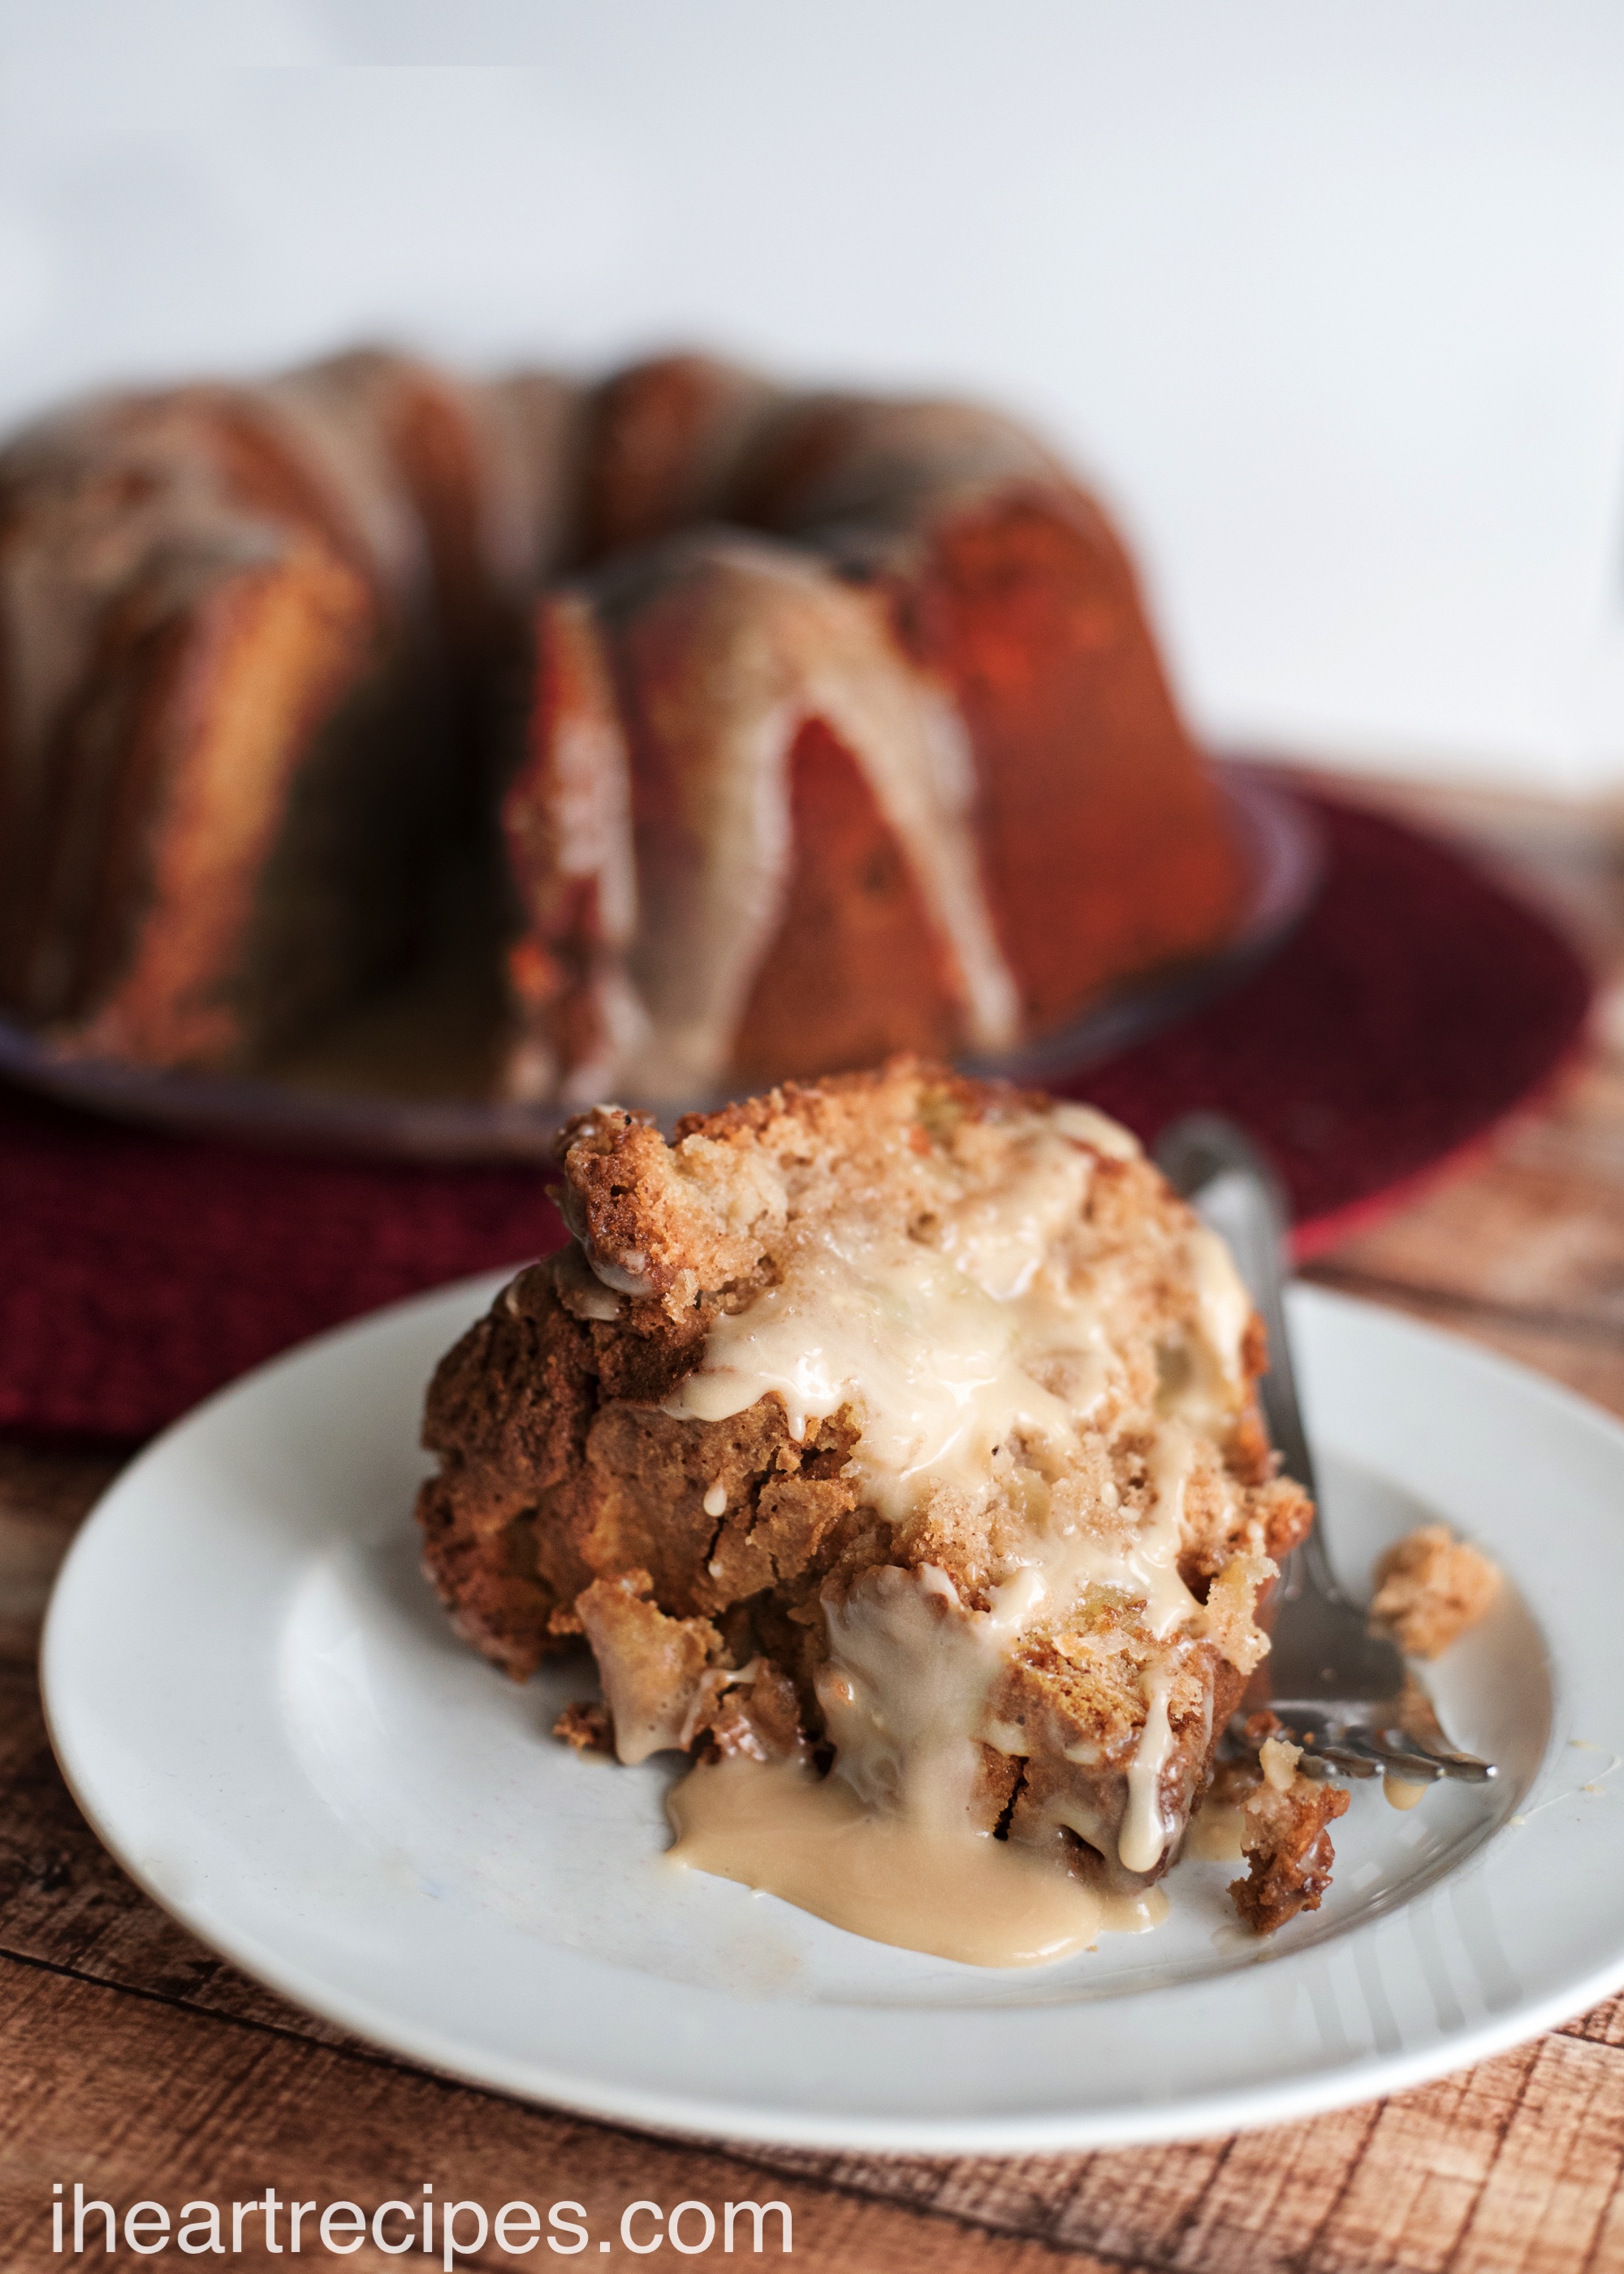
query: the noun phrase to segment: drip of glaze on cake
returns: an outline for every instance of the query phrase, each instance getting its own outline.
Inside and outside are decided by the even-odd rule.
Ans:
[[[851,757],[907,865],[951,977],[967,1041],[982,1050],[1008,1048],[1020,1030],[1019,991],[1000,949],[973,836],[974,771],[959,717],[944,689],[902,652],[881,599],[774,543],[730,534],[695,540],[684,553],[680,587],[649,603],[652,613],[678,608],[704,636],[684,645],[660,709],[678,825],[667,832],[663,865],[644,882],[650,938],[627,942],[627,975],[642,1006],[641,1041],[600,1067],[595,1078],[649,1098],[702,1093],[724,1077],[741,1010],[782,918],[794,853],[788,762],[802,727],[821,719]],[[613,669],[605,659],[595,674],[599,692],[590,710],[600,734],[618,734]],[[633,823],[628,804],[605,858],[631,868]]]
[[[1162,1858],[1169,1833],[1160,1806],[1159,1782],[1173,1743],[1169,1709],[1171,1675],[1163,1664],[1151,1668],[1145,1681],[1147,1706],[1147,1719],[1128,1772],[1128,1809],[1118,1839],[1118,1858],[1125,1869],[1138,1872],[1151,1871]]]
[[[1093,1586],[1139,1601],[1162,1652],[1145,1671],[1147,1717],[1128,1774],[1129,1806],[1117,1838],[1120,1864],[1138,1874],[1154,1870],[1171,1834],[1160,1802],[1161,1778],[1174,1745],[1169,1706],[1181,1638],[1200,1633],[1205,1614],[1177,1574],[1186,1489],[1202,1428],[1221,1397],[1237,1396],[1249,1303],[1222,1245],[1203,1232],[1190,1235],[1199,1323],[1178,1378],[1165,1385],[1149,1457],[1147,1508],[1136,1525],[1059,1523],[1043,1490],[985,1612],[965,1606],[946,1572],[891,1564],[862,1574],[841,1599],[824,1593],[829,1657],[816,1683],[836,1763],[821,1784],[805,1767],[737,1761],[696,1768],[673,1796],[678,1861],[765,1888],[858,1932],[983,1963],[1026,1964],[1090,1944],[1102,1926],[1154,1924],[1141,1902],[1117,1916],[1048,1848],[996,1840],[978,1828],[971,1806],[984,1745],[1019,1754],[1021,1734],[998,1722],[989,1700],[1012,1648],[1041,1609],[1062,1613]],[[1030,1141],[1020,1172],[935,1222],[930,1246],[853,1217],[816,1228],[788,1255],[777,1284],[711,1327],[703,1362],[665,1404],[668,1413],[718,1421],[776,1393],[798,1439],[809,1421],[850,1407],[862,1424],[851,1459],[864,1498],[902,1531],[931,1492],[944,1486],[982,1507],[1016,1467],[1040,1483],[1061,1480],[1108,1378],[1104,1299],[1097,1287],[1068,1280],[1054,1262],[1056,1236],[1084,1207],[1097,1134],[1056,1118]],[[1062,1397],[1034,1378],[1038,1368],[1071,1387]]]

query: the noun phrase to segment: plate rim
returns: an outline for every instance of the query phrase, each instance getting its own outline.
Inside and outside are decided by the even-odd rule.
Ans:
[[[1026,2111],[981,2115],[842,2116],[778,2107],[763,2112],[705,2090],[680,2093],[624,2081],[605,2088],[489,2046],[474,2058],[431,2024],[389,2010],[372,1997],[319,1978],[297,1960],[285,1960],[245,1926],[232,1934],[151,1875],[76,1763],[71,1672],[64,1665],[70,1617],[98,1552],[96,1532],[137,1472],[161,1466],[198,1423],[336,1344],[404,1325],[410,1314],[485,1302],[511,1273],[476,1274],[402,1300],[310,1338],[217,1391],[157,1436],[102,1495],[76,1534],[51,1594],[41,1649],[41,1683],[48,1734],[65,1782],[93,1831],[149,1898],[212,1951],[292,2003],[415,2063],[476,2087],[671,2136],[771,2146],[903,2154],[1016,2153],[1103,2149],[1217,2136],[1294,2121],[1411,2088],[1524,2043],[1624,1986],[1624,1919],[1608,1956],[1541,1995],[1525,1993],[1504,2013],[1466,2022],[1440,2042],[1395,2052],[1365,2051],[1315,2073],[1245,2083],[1119,2109]],[[1449,1330],[1331,1289],[1297,1286],[1293,1305],[1377,1321],[1403,1340],[1439,1345],[1568,1422],[1600,1434],[1624,1459],[1624,1421],[1559,1382]],[[1540,1777],[1549,1772],[1563,1717],[1560,1692]],[[1493,1836],[1445,1878],[1485,1868]],[[1170,1994],[1155,1986],[1123,1993],[1122,2002]]]

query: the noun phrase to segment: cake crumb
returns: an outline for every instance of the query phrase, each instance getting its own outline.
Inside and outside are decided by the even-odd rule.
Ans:
[[[553,1734],[581,1753],[598,1752],[613,1757],[614,1751],[613,1729],[607,1707],[599,1701],[578,1701],[565,1707],[553,1726]]]
[[[1324,1785],[1299,1772],[1282,1793],[1265,1778],[1246,1803],[1239,1843],[1249,1864],[1247,1878],[1230,1880],[1230,1901],[1255,1935],[1270,1935],[1300,1910],[1320,1910],[1320,1901],[1331,1883],[1331,1864],[1336,1861],[1329,1826],[1346,1811],[1350,1798],[1340,1785]]]
[[[1447,1526],[1440,1524],[1422,1526],[1387,1550],[1376,1566],[1376,1590],[1371,1607],[1372,1619],[1391,1633],[1405,1653],[1429,1660],[1439,1655],[1484,1615],[1498,1592],[1501,1577],[1497,1567],[1474,1547],[1453,1537]]]
[[[1260,1936],[1271,1933],[1300,1911],[1318,1909],[1330,1879],[1335,1854],[1327,1826],[1349,1809],[1350,1795],[1339,1786],[1304,1776],[1294,1765],[1301,1749],[1271,1737],[1263,1746],[1263,1775],[1243,1805],[1241,1842],[1249,1867],[1248,1877],[1230,1883],[1229,1894],[1242,1920]],[[1290,1770],[1283,1787],[1277,1780],[1282,1767]]]
[[[1264,1709],[1251,1715],[1232,1734],[1227,1756],[1218,1763],[1205,1803],[1236,1830],[1235,1846],[1220,1845],[1215,1836],[1209,1853],[1227,1856],[1239,1855],[1249,1864],[1248,1877],[1230,1882],[1229,1892],[1242,1921],[1260,1937],[1270,1934],[1300,1911],[1318,1909],[1329,1883],[1335,1856],[1327,1827],[1350,1806],[1350,1794],[1340,1786],[1301,1773],[1303,1749],[1288,1737],[1277,1716]]]

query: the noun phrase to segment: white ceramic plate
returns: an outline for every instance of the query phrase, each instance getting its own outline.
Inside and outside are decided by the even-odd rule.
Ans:
[[[1293,1298],[1337,1562],[1361,1585],[1380,1546],[1432,1516],[1455,1523],[1502,1563],[1513,1583],[1492,1617],[1438,1664],[1435,1690],[1452,1735],[1503,1766],[1487,1792],[1447,1787],[1402,1815],[1363,1785],[1338,1830],[1335,1885],[1323,1909],[1259,1946],[1235,1928],[1223,1890],[1234,1865],[1181,1864],[1167,1925],[1041,1970],[982,1971],[859,1940],[768,1897],[663,1862],[665,1764],[633,1770],[575,1755],[547,1735],[560,1703],[589,1689],[578,1666],[514,1687],[455,1641],[420,1576],[410,1517],[421,1389],[435,1359],[500,1283],[484,1279],[390,1309],[263,1368],[169,1432],[120,1479],[81,1533],[57,1585],[44,1646],[45,1691],[57,1756],[91,1823],[148,1892],[209,1944],[289,1998],[402,2054],[481,2083],[630,2122],[765,2141],[929,2152],[1107,2145],[1272,2123],[1417,2082],[1538,2031],[1624,1982],[1624,1696],[1616,1631],[1624,1591],[1624,1427],[1537,1378],[1402,1319],[1312,1290]]]

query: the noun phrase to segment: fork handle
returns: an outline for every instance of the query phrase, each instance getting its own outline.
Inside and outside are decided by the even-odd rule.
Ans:
[[[1265,1419],[1285,1472],[1318,1501],[1312,1460],[1303,1423],[1284,1314],[1283,1291],[1289,1271],[1289,1215],[1282,1186],[1270,1163],[1237,1126],[1216,1114],[1195,1113],[1182,1118],[1164,1132],[1155,1148],[1157,1163],[1207,1226],[1225,1240],[1267,1333],[1269,1365],[1259,1386]],[[1314,1588],[1337,1598],[1341,1595],[1325,1550],[1322,1527],[1317,1523],[1300,1550]],[[1289,1566],[1284,1593],[1292,1593]]]

